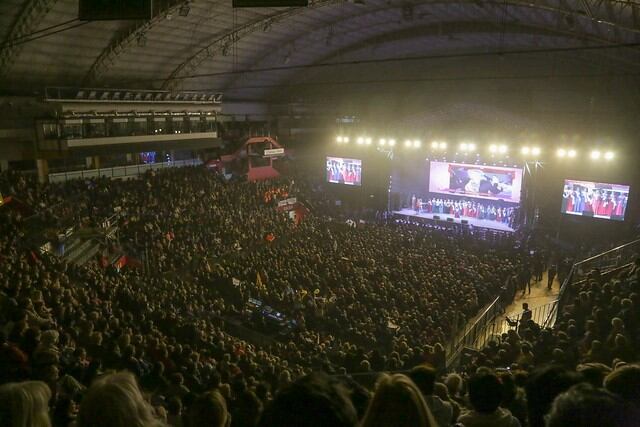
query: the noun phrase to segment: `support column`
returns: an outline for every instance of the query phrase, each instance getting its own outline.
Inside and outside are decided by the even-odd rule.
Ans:
[[[48,161],[45,159],[36,159],[36,163],[38,175],[38,179],[40,183],[44,183],[48,182],[48,173],[49,175],[48,166]]]
[[[0,172],[5,172],[9,170],[9,161],[0,159]]]
[[[90,156],[85,158],[86,168],[89,169],[99,169],[100,167],[100,157],[98,156]]]

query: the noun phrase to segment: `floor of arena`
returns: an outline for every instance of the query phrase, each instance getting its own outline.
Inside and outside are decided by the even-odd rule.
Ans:
[[[458,224],[462,224],[462,220],[468,221],[468,225],[476,227],[486,228],[503,231],[514,232],[515,230],[508,225],[500,222],[489,220],[484,220],[466,217],[461,218],[457,218],[453,215],[449,214],[418,213],[415,210],[406,208],[398,211],[394,211],[394,214],[410,217],[421,218],[436,221],[452,222]],[[437,216],[440,219],[433,218]]]

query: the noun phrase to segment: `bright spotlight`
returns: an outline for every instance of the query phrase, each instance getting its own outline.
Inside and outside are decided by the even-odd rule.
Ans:
[[[474,151],[476,150],[476,146],[475,143],[469,143],[467,147],[469,151]]]
[[[372,139],[370,138],[366,138],[365,141],[366,145],[370,145],[372,143]]]
[[[489,151],[492,153],[494,153],[498,151],[498,147],[494,144],[491,144],[489,147]]]
[[[540,155],[541,151],[539,147],[534,147],[531,149],[531,153],[535,156]]]
[[[565,157],[567,154],[566,150],[562,148],[561,148],[557,150],[557,153],[558,157]]]
[[[461,143],[460,146],[461,151],[467,151],[468,147],[467,143]]]
[[[364,138],[362,137],[358,137],[356,142],[358,143],[356,144],[362,145],[364,142]]]
[[[413,143],[413,147],[415,148],[419,148],[421,145],[421,141],[419,140],[414,140]]]
[[[341,143],[343,142],[343,137],[341,136],[337,136],[336,138],[336,142]]]
[[[498,151],[503,154],[507,152],[507,146],[505,145],[501,145],[498,147]]]
[[[411,147],[412,145],[412,141],[410,140],[405,140],[404,145],[406,147]]]
[[[344,143],[348,143],[349,141],[349,137],[345,136],[344,138],[343,136],[343,141]]]
[[[382,146],[386,145],[386,141],[387,143],[386,139],[382,138],[379,141],[379,145]]]
[[[529,154],[531,150],[530,149],[528,146],[523,146],[521,150],[522,154],[527,155]]]
[[[439,145],[438,145],[440,149],[446,149],[447,147],[447,143],[445,142],[440,142]]]
[[[390,139],[388,142],[389,146],[395,146],[396,142],[395,139]]]
[[[614,153],[610,151],[608,151],[604,154],[604,158],[607,160],[612,160],[614,157]]]
[[[568,157],[574,158],[574,156],[575,158],[577,153],[576,150],[572,149],[571,149],[567,152]]]
[[[591,153],[591,158],[595,160],[600,159],[601,155],[601,152],[597,150],[593,150]]]
[[[439,145],[438,141],[432,141],[431,146],[433,149],[437,149],[439,146]]]

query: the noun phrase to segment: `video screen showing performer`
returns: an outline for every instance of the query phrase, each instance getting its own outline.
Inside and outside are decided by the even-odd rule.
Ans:
[[[327,182],[334,183],[357,186],[361,186],[362,172],[362,161],[358,159],[352,159],[336,157],[326,157],[326,170]]]
[[[522,169],[512,168],[439,162],[431,161],[430,166],[429,192],[463,195],[488,199],[501,200],[518,203],[520,199],[522,176]]]
[[[625,217],[628,201],[630,186],[604,183],[599,183],[587,181],[565,180],[562,198],[561,212],[565,214],[593,217],[612,220],[623,221]]]

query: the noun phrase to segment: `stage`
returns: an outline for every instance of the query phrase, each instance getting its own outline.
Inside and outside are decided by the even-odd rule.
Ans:
[[[489,220],[483,220],[475,218],[463,217],[456,218],[451,214],[416,213],[416,211],[412,209],[404,209],[397,211],[393,211],[394,214],[407,217],[407,219],[418,218],[434,221],[440,221],[449,224],[469,225],[469,226],[485,228],[508,232],[512,232],[516,231],[507,224],[500,222]],[[466,223],[462,223],[463,219]]]

